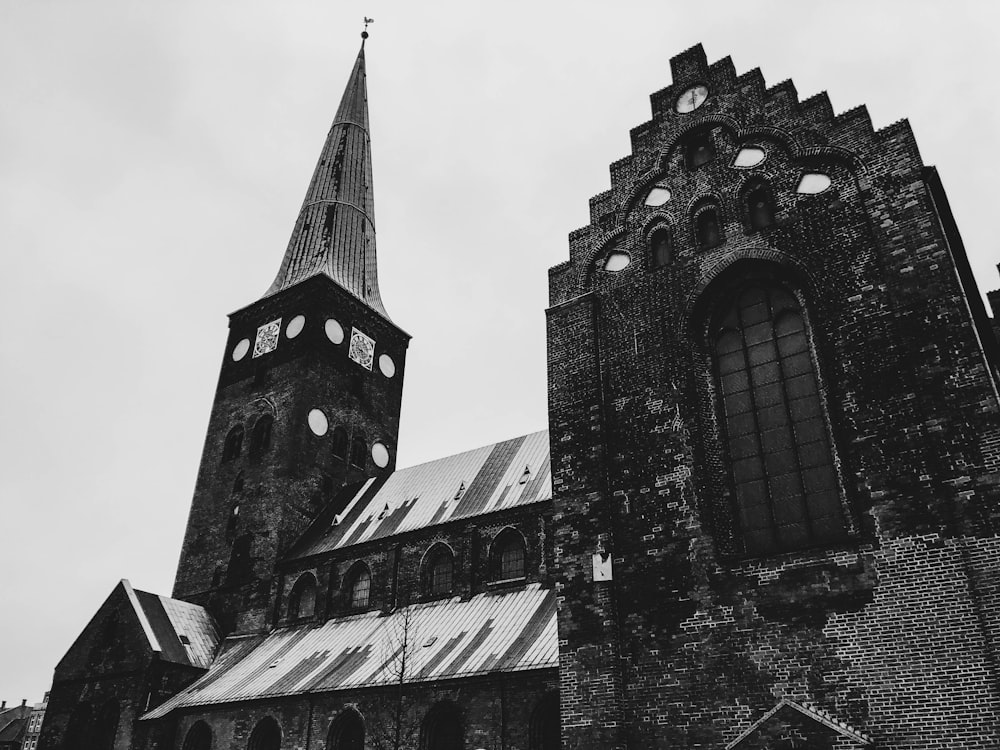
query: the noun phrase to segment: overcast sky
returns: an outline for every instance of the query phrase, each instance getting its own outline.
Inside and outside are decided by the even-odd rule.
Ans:
[[[999,286],[994,223],[1000,128],[998,5],[984,1],[738,2],[369,2],[181,2],[0,0],[0,312],[3,322],[0,355],[0,562],[4,583],[0,622],[0,699],[39,701],[58,660],[121,577],[140,588],[169,596],[227,331],[227,314],[259,298],[273,278],[358,47],[363,14],[375,17],[367,52],[381,289],[390,316],[414,337],[408,355],[398,465],[405,466],[546,427],[544,313],[548,267],[567,258],[567,233],[587,222],[588,199],[609,187],[608,165],[629,152],[628,130],[650,118],[648,95],[670,83],[669,57],[701,41],[712,61],[731,54],[739,73],[759,66],[769,86],[792,77],[801,99],[827,89],[837,113],[866,103],[877,128],[909,116],[926,163],[938,165],[983,291]]]

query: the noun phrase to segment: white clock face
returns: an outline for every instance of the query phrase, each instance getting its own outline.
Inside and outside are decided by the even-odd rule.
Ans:
[[[353,327],[350,343],[349,354],[349,358],[370,371],[372,368],[374,356],[375,341],[364,333]]]
[[[278,343],[278,337],[281,325],[281,318],[258,327],[252,356],[255,358],[275,350]]]
[[[697,85],[689,88],[681,94],[676,103],[676,111],[679,113],[688,113],[692,112],[701,106],[707,98],[709,93],[707,87],[703,85]]]

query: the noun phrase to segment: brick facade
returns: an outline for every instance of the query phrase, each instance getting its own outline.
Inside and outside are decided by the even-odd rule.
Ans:
[[[549,320],[549,394],[560,614],[563,747],[724,747],[782,698],[817,705],[875,738],[879,748],[996,747],[998,701],[995,665],[997,551],[994,534],[998,500],[994,449],[998,410],[991,333],[971,278],[936,175],[923,165],[906,122],[874,132],[863,107],[835,117],[824,94],[800,103],[790,81],[766,89],[758,70],[737,77],[728,57],[709,66],[700,46],[672,60],[674,85],[652,96],[653,120],[632,130],[633,154],[611,166],[612,189],[591,200],[592,224],[570,235],[570,261],[552,269]],[[760,555],[749,552],[737,509],[710,331],[711,316],[728,304],[739,283],[755,276],[785,285],[802,305],[832,449],[842,511],[843,541]],[[749,221],[746,192],[763,184],[774,202],[774,222],[756,230]],[[696,235],[697,211],[709,201],[720,217],[721,242],[702,248]],[[661,225],[671,234],[672,256],[664,265],[654,263],[648,237]],[[676,97],[695,84],[707,85],[709,96],[693,113],[675,112]],[[797,194],[798,180],[809,170],[830,176],[831,188],[814,196]],[[614,558],[613,581],[593,581],[590,559],[600,546]],[[695,136],[708,137],[716,154],[694,169],[684,155]],[[741,147],[762,148],[767,160],[748,170],[732,166]],[[632,261],[623,271],[603,270],[606,256],[624,250]],[[643,201],[656,184],[670,188],[670,200],[654,208]]]
[[[111,648],[106,624],[122,604],[112,596],[58,669],[41,748],[59,748],[76,713],[115,703],[122,713],[111,748],[199,749],[192,738],[211,736],[211,748],[245,748],[257,726],[277,728],[282,748],[353,747],[337,732],[360,716],[370,748],[398,747],[543,750],[578,748],[994,748],[1000,746],[1000,541],[1000,439],[997,344],[937,173],[924,165],[906,121],[875,131],[863,107],[835,116],[825,93],[800,102],[790,81],[767,88],[758,69],[738,76],[728,58],[709,65],[699,45],[672,59],[673,84],[651,96],[653,119],[632,130],[632,154],[611,165],[611,189],[591,199],[589,225],[570,234],[569,259],[551,270],[547,326],[551,501],[546,497],[325,546],[311,544],[338,524],[345,509],[394,471],[407,335],[371,304],[321,273],[298,280],[233,315],[173,596],[207,607],[234,642],[279,629],[293,638],[364,610],[385,615],[437,599],[503,598],[504,592],[531,584],[558,592],[558,667],[492,672],[398,686],[305,690],[279,698],[164,704],[199,674],[156,664],[131,631]],[[504,534],[524,539],[525,577],[500,581],[491,547]],[[339,145],[330,166],[322,158],[311,188],[368,165],[366,132],[352,140],[353,168]],[[374,279],[373,226],[344,201],[328,200],[349,214],[361,258]],[[361,53],[345,98],[358,116],[336,127],[368,127]],[[261,326],[281,318],[276,348],[262,356],[232,356]],[[431,591],[427,564],[433,549],[446,549],[455,562],[450,589]],[[376,341],[370,370],[345,355],[354,327]],[[363,461],[334,447],[337,427],[363,439]],[[351,581],[362,564],[371,576],[367,602],[351,603]],[[250,450],[261,418],[273,420],[265,449]],[[319,435],[308,424],[310,409],[322,409],[328,429]],[[508,469],[493,446],[490,484]],[[436,743],[427,733],[454,720],[455,732]],[[389,448],[386,467],[371,460],[375,440]],[[324,321],[338,320],[345,340],[332,342]],[[289,337],[286,326],[297,314],[306,317],[301,333]],[[304,260],[293,253],[281,273],[298,273]],[[239,451],[226,441],[238,425],[244,430]],[[377,366],[381,353],[393,357],[394,374]],[[162,703],[164,715],[137,716]]]

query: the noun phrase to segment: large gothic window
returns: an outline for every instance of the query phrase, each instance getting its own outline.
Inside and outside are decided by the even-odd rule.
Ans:
[[[806,320],[799,303],[791,292],[775,283],[755,282],[737,291],[735,301],[722,309],[714,324],[714,353],[718,391],[721,399],[724,432],[739,521],[747,554],[762,554],[799,549],[843,539],[845,529],[831,445],[818,385]]]
[[[365,738],[365,725],[363,720],[356,710],[349,708],[342,712],[334,722],[331,727],[327,742],[327,750],[364,750]]]
[[[461,718],[458,707],[448,702],[442,702],[435,705],[427,714],[421,726],[419,750],[463,750],[464,742]]]

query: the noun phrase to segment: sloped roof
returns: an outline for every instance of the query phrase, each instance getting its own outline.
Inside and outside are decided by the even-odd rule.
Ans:
[[[552,497],[548,431],[540,431],[394,472],[386,478],[370,480],[356,490],[336,520],[322,515],[292,552],[290,558],[304,557],[446,522],[512,507],[548,500]]]
[[[345,689],[393,684],[399,680],[398,658],[404,639],[409,642],[405,682],[417,682],[462,677],[493,672],[507,672],[558,667],[558,641],[555,592],[533,584],[524,589],[494,594],[481,594],[464,601],[457,598],[405,607],[388,616],[376,611],[329,621],[323,624],[279,629],[267,635],[229,638],[209,672],[180,693],[141,718],[157,719],[177,708]]]
[[[808,704],[803,704],[783,698],[779,703],[753,724],[744,732],[726,746],[726,750],[734,750],[747,744],[750,739],[769,723],[783,720],[801,724],[803,719],[830,733],[837,734],[860,747],[870,747],[874,743],[870,737],[836,718],[827,711]]]
[[[0,711],[0,742],[8,743],[18,741],[24,730],[32,708],[25,705],[20,705]]]
[[[209,669],[220,640],[218,629],[208,612],[201,606],[133,589],[128,580],[123,579],[122,584],[142,626],[152,650],[159,653],[161,658],[166,661],[204,669]]]

